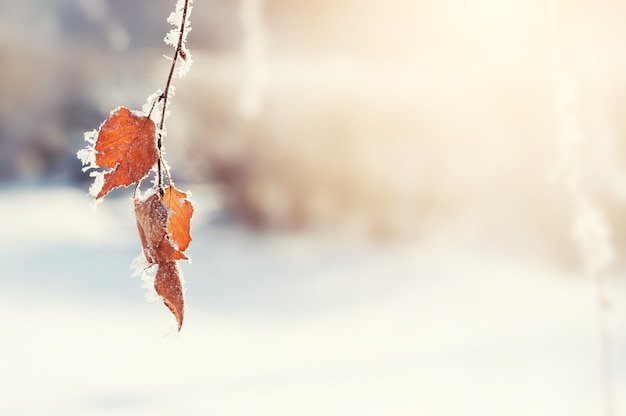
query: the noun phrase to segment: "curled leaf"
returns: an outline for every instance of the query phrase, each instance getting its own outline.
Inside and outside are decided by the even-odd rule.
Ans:
[[[117,187],[128,186],[141,180],[146,176],[158,160],[158,152],[155,133],[156,127],[153,121],[148,117],[136,115],[126,108],[121,107],[112,113],[108,119],[100,127],[95,144],[96,155],[95,160],[97,166],[113,169],[104,175],[104,183],[101,190],[97,193],[96,199],[101,198]]]
[[[189,244],[192,239],[190,233],[190,221],[194,211],[193,206],[187,199],[187,194],[171,186],[164,189],[163,201],[166,206],[170,209],[170,213],[167,224],[167,231],[172,240],[176,245],[178,249],[182,252],[188,248]]]
[[[175,261],[169,261],[159,264],[154,283],[156,291],[162,298],[165,304],[174,315],[177,321],[179,332],[182,326],[184,315],[184,297],[180,269]]]
[[[144,200],[135,200],[135,212],[138,230],[141,240],[143,250],[147,261],[152,265],[170,261],[187,259],[187,257],[173,245],[167,230],[167,225],[169,214],[168,209],[157,194],[153,194]]]

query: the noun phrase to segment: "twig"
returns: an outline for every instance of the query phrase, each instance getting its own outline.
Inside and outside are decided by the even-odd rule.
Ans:
[[[189,2],[189,0],[185,0],[183,9],[182,20],[180,27],[178,41],[172,61],[165,88],[158,100],[159,101],[163,100],[162,110],[157,141],[157,145],[159,156],[157,163],[158,181],[158,188],[160,196],[163,197],[164,192],[162,172],[164,165],[162,155],[162,141],[163,131],[166,114],[169,92],[171,85],[178,58],[180,55],[183,59],[187,59],[182,48],[185,30],[185,25],[187,17]],[[165,168],[165,173],[168,179],[168,183],[172,183],[169,173]]]

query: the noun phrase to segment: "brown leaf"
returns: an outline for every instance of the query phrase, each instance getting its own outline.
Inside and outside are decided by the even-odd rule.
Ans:
[[[176,260],[183,260],[188,258],[173,245],[167,232],[167,223],[169,214],[168,209],[157,194],[153,194],[143,201],[135,200],[135,211],[138,229],[146,259],[151,265]]]
[[[158,153],[155,134],[156,126],[150,118],[136,115],[126,108],[122,107],[112,113],[100,128],[95,145],[96,155],[96,165],[113,169],[104,175],[104,185],[96,197],[98,199],[103,197],[116,187],[123,186],[128,186],[139,181],[147,175],[158,159]]]
[[[162,298],[165,304],[174,315],[177,321],[179,332],[182,326],[184,315],[184,297],[180,271],[175,261],[168,261],[159,264],[154,283],[156,291]]]
[[[192,239],[190,233],[190,221],[194,211],[193,205],[186,199],[188,195],[172,186],[165,188],[163,199],[164,204],[171,210],[167,224],[167,230],[170,237],[180,251],[184,251],[188,248],[189,244]]]

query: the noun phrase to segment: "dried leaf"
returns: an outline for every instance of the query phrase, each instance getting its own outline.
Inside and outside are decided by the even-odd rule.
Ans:
[[[194,211],[193,206],[187,199],[187,194],[170,185],[164,190],[163,203],[171,210],[167,224],[167,230],[170,237],[180,251],[184,251],[188,248],[189,244],[192,239],[190,233],[190,221]]]
[[[138,266],[141,274],[147,268],[157,265],[154,287],[166,305],[177,318],[179,332],[182,326],[184,310],[183,282],[177,260],[188,259],[183,253],[188,247],[191,240],[190,231],[190,221],[193,214],[193,207],[186,194],[172,187],[168,168],[163,157],[160,134],[157,147],[156,125],[150,117],[139,115],[121,106],[112,112],[99,129],[85,133],[86,148],[77,151],[77,157],[82,163],[84,172],[95,168],[89,175],[95,178],[88,193],[99,200],[118,187],[136,184],[135,195],[140,183],[153,169],[156,173],[155,186],[160,192],[151,191],[145,196],[134,200],[136,220],[144,255],[133,265]],[[191,56],[185,46],[186,37],[191,29],[189,20],[192,0],[177,0],[175,10],[167,20],[177,28],[166,36],[166,42],[176,47],[171,68],[164,91],[160,90],[149,98],[142,112],[151,114],[162,113],[158,128],[163,129],[167,110],[167,100],[174,94],[173,77],[183,75],[192,63]],[[164,172],[170,187],[163,189]],[[165,167],[160,163],[158,171],[154,168],[157,163],[162,161]]]
[[[184,315],[184,297],[180,271],[176,262],[169,261],[159,264],[154,283],[156,291],[163,299],[164,303],[174,315],[177,321],[179,332],[182,326]]]
[[[126,108],[122,107],[112,113],[100,128],[95,145],[96,155],[96,164],[101,167],[105,167],[113,169],[104,175],[104,185],[96,197],[98,199],[103,197],[116,187],[123,186],[128,186],[141,180],[146,176],[158,160],[158,153],[155,134],[156,126],[150,118],[136,115]]]
[[[167,231],[167,225],[169,214],[168,209],[157,194],[153,194],[143,201],[135,200],[135,212],[139,234],[140,236],[145,257],[149,264],[158,264],[169,261],[180,260],[184,260],[188,258],[173,245]]]

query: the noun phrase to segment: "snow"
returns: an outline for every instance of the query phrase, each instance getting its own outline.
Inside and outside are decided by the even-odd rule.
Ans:
[[[189,254],[195,263],[180,265],[186,275],[188,308],[182,333],[176,335],[174,319],[164,305],[144,302],[139,280],[130,277],[128,265],[140,248],[130,198],[108,198],[94,216],[84,192],[67,188],[0,188],[0,211],[5,218],[0,246],[0,316],[4,317],[2,351],[0,355],[0,414],[15,415],[349,415],[578,415],[603,414],[601,371],[593,283],[579,271],[565,268],[537,252],[477,235],[468,217],[420,241],[380,243],[321,235],[256,235],[234,227],[208,225],[207,192],[194,185],[197,214]],[[609,273],[606,280],[613,306],[609,312],[618,411],[626,410],[626,284],[623,278]]]

